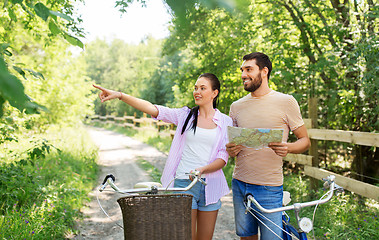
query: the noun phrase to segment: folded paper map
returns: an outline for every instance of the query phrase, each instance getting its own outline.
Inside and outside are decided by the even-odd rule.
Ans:
[[[267,147],[270,142],[282,142],[283,133],[283,129],[265,129],[257,128],[253,129],[234,127],[228,126],[228,130],[229,142],[232,142],[238,145],[242,145],[250,148],[259,149]]]

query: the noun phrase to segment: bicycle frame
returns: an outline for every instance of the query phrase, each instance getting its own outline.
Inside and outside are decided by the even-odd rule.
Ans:
[[[278,208],[271,209],[267,209],[261,206],[258,201],[254,198],[252,194],[247,194],[245,197],[246,209],[252,209],[251,204],[252,202],[256,207],[258,209],[264,213],[269,213],[284,212],[290,210],[294,210],[297,223],[298,223],[299,229],[300,230],[296,230],[293,226],[289,224],[289,217],[287,221],[283,216],[283,225],[287,232],[292,232],[298,239],[303,240],[307,240],[306,232],[307,233],[313,229],[312,222],[309,218],[300,218],[299,215],[301,208],[308,207],[323,204],[330,201],[333,196],[335,190],[340,191],[344,189],[336,184],[335,183],[335,175],[331,175],[324,179],[325,183],[324,186],[329,187],[328,196],[324,199],[301,203],[296,203],[292,205]],[[290,240],[293,238],[287,234],[285,234],[284,240]]]

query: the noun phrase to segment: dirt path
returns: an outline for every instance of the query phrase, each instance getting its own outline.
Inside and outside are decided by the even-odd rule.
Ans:
[[[135,183],[143,181],[151,181],[150,177],[142,170],[138,166],[134,161],[140,157],[150,162],[160,170],[162,170],[167,156],[161,152],[154,148],[129,137],[102,129],[89,127],[88,131],[96,145],[99,147],[99,164],[101,168],[101,172],[98,181],[99,185],[106,174],[111,173],[116,177],[116,182],[120,188],[132,188]],[[100,209],[96,198],[97,188],[90,193],[91,201],[82,211],[86,217],[83,222],[79,223],[80,234],[71,238],[76,240],[89,239],[123,239],[123,230],[114,223],[122,224],[122,217],[120,208],[116,200],[122,196],[109,192],[104,192],[99,195],[100,202],[112,219],[109,219]],[[232,201],[231,194],[230,194],[221,199],[223,204],[216,223],[216,229],[213,239],[218,240],[229,240],[238,239],[234,232],[234,222]]]

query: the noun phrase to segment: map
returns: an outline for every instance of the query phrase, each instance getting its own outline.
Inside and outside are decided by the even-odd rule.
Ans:
[[[263,148],[268,146],[268,143],[273,142],[282,142],[283,133],[283,129],[265,129],[257,128],[253,129],[234,127],[228,126],[228,130],[229,142],[232,142],[238,145],[242,145],[250,148],[259,149]]]

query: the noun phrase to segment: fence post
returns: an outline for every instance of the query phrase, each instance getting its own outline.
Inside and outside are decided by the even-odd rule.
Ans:
[[[318,128],[317,115],[318,117],[317,106],[317,98],[309,98],[308,101],[308,111],[309,117],[311,120],[311,124],[312,128]],[[318,140],[311,139],[311,146],[309,150],[309,155],[313,156],[312,163],[312,167],[319,167],[318,145]],[[317,190],[319,181],[315,178],[311,178],[310,181],[311,186],[311,190]]]
[[[133,123],[134,127],[132,128],[138,127],[138,125],[136,121],[134,121],[135,118],[136,120],[137,114],[135,111],[134,114],[133,116],[134,116]]]

